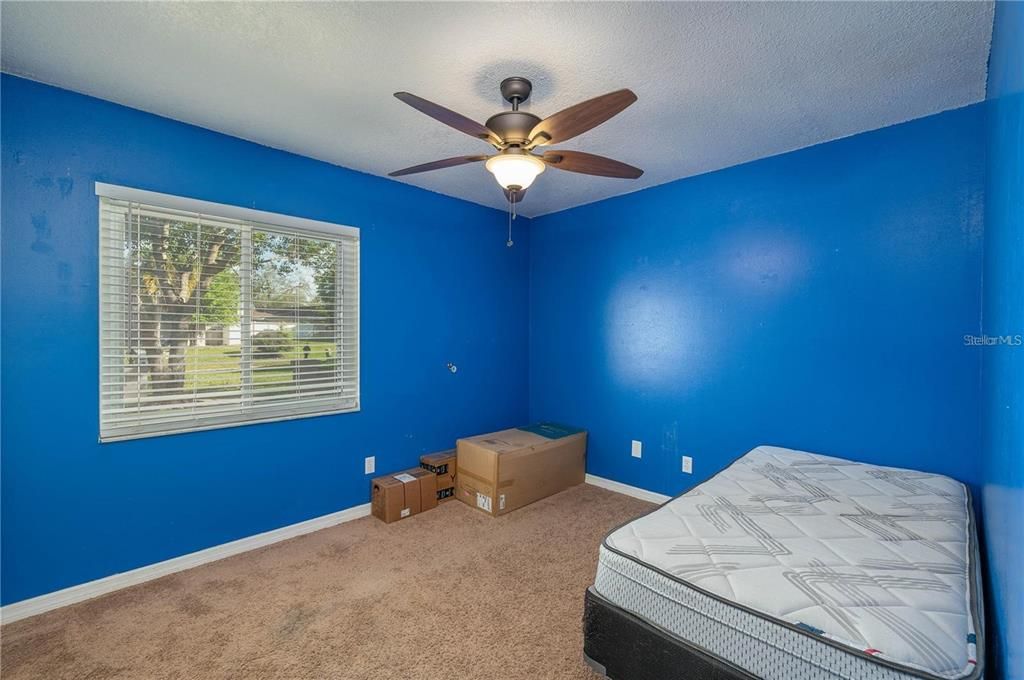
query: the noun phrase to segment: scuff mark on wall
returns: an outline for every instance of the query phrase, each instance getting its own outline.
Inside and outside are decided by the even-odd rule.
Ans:
[[[33,251],[41,253],[50,253],[53,249],[49,242],[51,236],[51,232],[46,215],[45,213],[31,215],[31,221],[32,227],[35,233],[35,239],[30,247]]]
[[[58,187],[62,198],[67,198],[71,193],[73,188],[74,182],[73,178],[69,175],[56,179],[56,184]],[[38,188],[49,189],[53,187],[55,183],[53,177],[48,174],[44,174],[36,179],[34,183]],[[16,156],[16,162],[20,163],[21,154],[17,151]]]
[[[671,424],[664,426],[662,430],[662,452],[668,456],[670,460],[674,460],[678,453],[678,420],[674,420]]]
[[[58,178],[57,182],[60,192],[61,198],[67,198],[70,194],[73,188],[74,180],[69,176]]]

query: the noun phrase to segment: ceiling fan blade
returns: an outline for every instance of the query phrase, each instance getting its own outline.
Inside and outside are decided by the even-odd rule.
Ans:
[[[548,150],[541,156],[542,160],[551,167],[572,172],[607,177],[637,179],[643,174],[643,170],[621,162],[601,156],[577,151],[563,150]]]
[[[526,189],[520,189],[513,192],[507,189],[503,188],[502,189],[507,201],[511,203],[517,203],[523,200],[527,191]]]
[[[579,135],[603,123],[619,113],[637,100],[637,96],[629,89],[622,89],[583,102],[556,113],[543,120],[534,127],[530,134],[531,143],[535,146],[559,143]]]
[[[460,156],[431,162],[406,168],[396,171],[387,174],[391,177],[396,177],[450,167],[486,160],[490,156],[484,155],[478,155],[474,156]]]
[[[500,144],[500,141],[495,134],[486,127],[462,115],[444,107],[407,92],[397,92],[393,95],[401,101],[421,112],[453,128],[471,136],[476,137],[492,144]]]

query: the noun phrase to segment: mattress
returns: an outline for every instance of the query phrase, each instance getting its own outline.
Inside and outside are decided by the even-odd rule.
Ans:
[[[594,589],[606,600],[677,637],[761,678],[784,680],[819,679],[975,679],[981,676],[982,634],[981,590],[970,496],[965,486],[945,476],[874,465],[764,445],[751,451],[716,476],[649,513],[611,532],[602,543]]]

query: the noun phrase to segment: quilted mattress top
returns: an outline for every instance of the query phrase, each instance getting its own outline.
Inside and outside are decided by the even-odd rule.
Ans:
[[[957,678],[975,673],[980,593],[974,593],[974,540],[968,493],[961,483],[940,475],[873,465],[764,445],[751,451],[711,479],[609,534],[604,547],[636,560],[684,584],[777,621],[885,661],[940,677]]]

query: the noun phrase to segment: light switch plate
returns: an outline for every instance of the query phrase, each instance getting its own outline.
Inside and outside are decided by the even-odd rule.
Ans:
[[[692,474],[692,457],[686,456],[682,456],[682,472],[689,474]]]
[[[364,464],[364,474],[371,474],[375,472],[375,456],[365,457]]]
[[[642,458],[642,442],[636,440],[632,440],[631,449],[631,456],[635,458]]]

